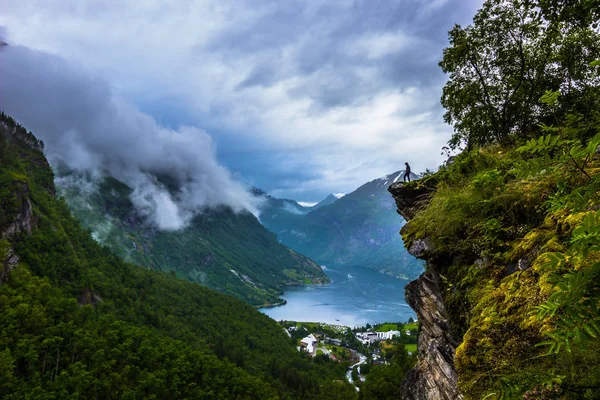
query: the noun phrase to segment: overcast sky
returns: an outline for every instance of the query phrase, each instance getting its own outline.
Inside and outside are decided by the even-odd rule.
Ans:
[[[215,1],[183,0],[169,2],[132,0],[79,1],[71,0],[3,0],[0,24],[6,42],[27,52],[56,56],[71,75],[77,69],[94,78],[77,80],[78,85],[99,85],[109,98],[118,98],[119,112],[131,110],[165,131],[201,135],[197,141],[189,138],[185,156],[193,156],[193,144],[198,142],[212,147],[218,162],[238,178],[259,187],[276,196],[316,202],[332,192],[348,192],[377,177],[399,170],[407,160],[416,172],[435,167],[442,162],[441,148],[450,137],[451,127],[444,125],[439,100],[445,79],[437,64],[447,43],[447,31],[456,23],[469,24],[482,0],[408,0],[384,1],[280,0]],[[29,119],[39,121],[38,110],[22,108],[18,117],[26,126]],[[204,148],[198,150],[198,157],[210,158]],[[135,147],[132,140],[120,140],[117,144],[130,143]],[[35,86],[28,95],[35,96]]]

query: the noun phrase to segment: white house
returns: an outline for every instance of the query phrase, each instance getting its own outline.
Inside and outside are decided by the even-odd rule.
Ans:
[[[390,339],[397,335],[400,335],[400,331],[394,330],[393,331],[383,332],[359,332],[355,335],[359,341],[360,341],[364,344],[373,343],[379,341]]]
[[[355,335],[359,341],[364,344],[372,343],[378,340],[377,333],[375,332],[359,332],[355,334]]]
[[[383,340],[392,339],[394,335],[395,336],[399,336],[400,335],[400,331],[394,330],[389,330],[391,331],[383,332],[376,332],[378,341],[379,340]]]
[[[313,355],[315,354],[316,348],[316,343],[319,341],[313,336],[315,335],[311,334],[310,335],[302,339],[300,343],[301,343],[301,347],[306,349],[307,352]]]

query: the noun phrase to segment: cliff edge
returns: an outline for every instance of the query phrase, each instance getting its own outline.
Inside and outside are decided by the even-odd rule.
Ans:
[[[415,311],[420,322],[418,363],[412,368],[404,379],[402,390],[405,400],[440,399],[446,400],[462,398],[457,387],[458,376],[454,367],[454,356],[458,341],[452,337],[450,321],[444,303],[440,275],[436,266],[427,256],[431,250],[431,243],[425,239],[419,239],[412,242],[408,250],[412,255],[427,262],[426,271],[417,279],[409,283],[405,289],[405,298],[407,302]],[[399,182],[391,185],[388,190],[394,198],[398,207],[398,213],[408,221],[413,218],[419,207],[426,203],[433,190],[432,186],[407,186]]]
[[[600,133],[590,137],[566,140],[559,137],[528,142],[520,146],[503,147],[495,146],[462,153],[449,165],[417,181],[393,184],[388,190],[396,200],[399,214],[409,221],[400,231],[406,248],[412,255],[426,261],[426,272],[406,287],[406,301],[415,311],[420,321],[418,361],[402,382],[404,399],[600,399],[600,393],[600,331],[600,170],[600,158],[596,153],[600,140]]]

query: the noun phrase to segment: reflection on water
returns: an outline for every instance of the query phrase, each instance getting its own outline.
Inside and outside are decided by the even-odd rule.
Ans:
[[[328,267],[325,271],[332,281],[328,285],[311,285],[286,288],[283,298],[287,300],[287,304],[279,307],[261,309],[261,311],[276,320],[290,320],[299,321],[322,322],[352,326],[359,326],[371,323],[405,321],[411,317],[415,318],[414,311],[404,302],[404,287],[408,282],[404,280],[394,278],[365,268],[355,267]]]

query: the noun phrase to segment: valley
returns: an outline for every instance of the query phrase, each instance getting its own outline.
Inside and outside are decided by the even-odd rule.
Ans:
[[[274,234],[265,229],[249,211],[236,212],[224,206],[204,210],[193,218],[189,226],[179,230],[160,230],[134,207],[130,197],[133,189],[111,177],[93,179],[88,175],[75,173],[57,167],[57,191],[67,203],[71,211],[98,242],[111,248],[114,252],[128,261],[149,269],[170,272],[176,276],[233,296],[255,306],[262,306],[281,303],[280,296],[284,287],[290,285],[327,283],[328,279],[319,266],[308,258],[278,243]],[[168,181],[172,190],[176,194],[176,182]]]
[[[192,0],[184,2],[35,2],[7,0],[0,17],[0,399],[5,400],[482,400],[600,400],[600,0],[284,1],[223,2]]]
[[[398,171],[366,183],[352,192],[342,196],[330,195],[314,207],[304,207],[292,200],[278,199],[259,191],[255,193],[265,200],[260,208],[260,220],[264,226],[276,234],[281,243],[311,258],[321,265],[335,265],[341,268],[350,267],[362,267],[407,280],[415,279],[423,270],[423,262],[410,255],[405,249],[398,231],[405,221],[397,214],[394,202],[387,191],[389,185],[402,179],[403,171]],[[418,177],[413,174],[413,179]]]

